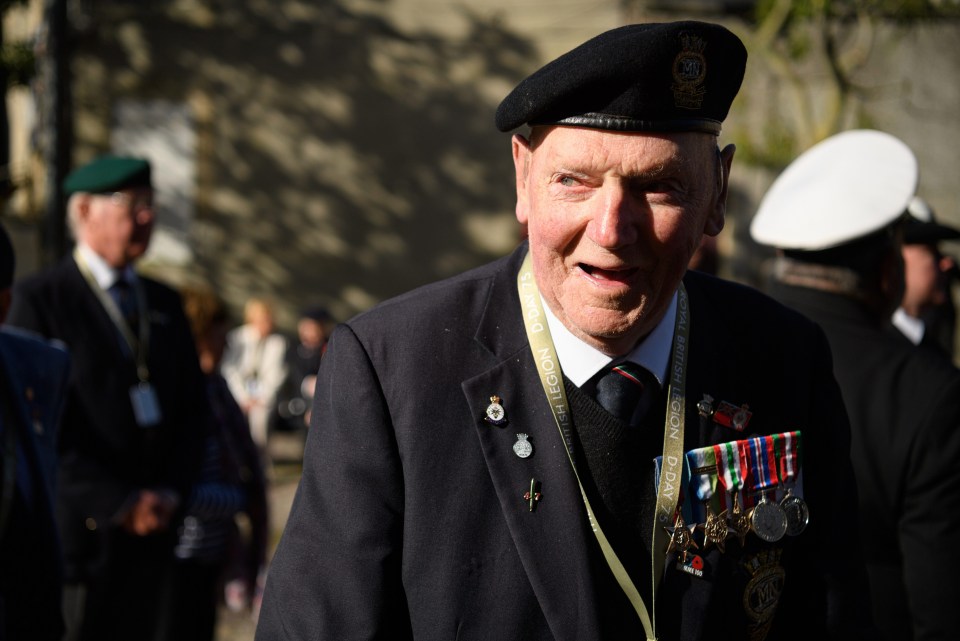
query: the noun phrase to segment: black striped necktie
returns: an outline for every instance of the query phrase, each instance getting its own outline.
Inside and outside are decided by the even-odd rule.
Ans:
[[[596,400],[605,409],[614,416],[627,423],[631,423],[650,378],[649,372],[641,366],[630,362],[625,362],[603,371],[596,384]]]

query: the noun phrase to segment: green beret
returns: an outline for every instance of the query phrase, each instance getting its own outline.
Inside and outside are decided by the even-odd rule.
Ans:
[[[509,131],[524,124],[537,125],[554,124],[620,131],[700,131],[717,135],[744,77],[747,52],[739,38],[721,25],[693,21],[628,25],[605,32],[552,61],[521,82],[499,105],[495,119],[498,130]]]
[[[148,160],[137,158],[106,155],[98,158],[70,173],[63,182],[63,190],[68,195],[78,192],[97,193],[106,193],[133,187],[151,187],[151,169]]]

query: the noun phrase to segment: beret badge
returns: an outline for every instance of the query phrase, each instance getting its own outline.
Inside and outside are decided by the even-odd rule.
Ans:
[[[688,33],[684,33],[679,36],[682,48],[674,60],[673,65],[673,75],[674,83],[672,87],[675,106],[679,108],[692,109],[700,109],[706,93],[703,84],[706,78],[706,60],[703,54],[706,44],[702,38]]]

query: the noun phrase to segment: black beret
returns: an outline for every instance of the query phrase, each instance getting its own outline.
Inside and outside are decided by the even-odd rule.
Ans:
[[[717,135],[743,80],[747,53],[739,38],[722,26],[693,20],[668,23],[635,24],[614,29],[597,36],[546,65],[521,82],[498,106],[495,122],[500,131],[510,131],[524,124],[537,125],[556,124],[622,131],[700,131]]]
[[[63,190],[67,195],[78,192],[95,193],[106,193],[134,187],[151,187],[151,171],[150,164],[146,159],[118,156],[106,155],[98,158],[70,173],[63,182]]]
[[[15,268],[15,257],[12,243],[4,227],[0,224],[0,291],[12,286]]]

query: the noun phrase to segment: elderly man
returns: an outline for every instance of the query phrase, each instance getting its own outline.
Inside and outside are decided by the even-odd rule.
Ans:
[[[824,337],[812,323],[748,289],[685,270],[704,232],[715,236],[722,229],[733,146],[718,149],[716,135],[742,80],[747,52],[734,34],[714,24],[683,22],[627,26],[599,35],[525,79],[500,105],[496,121],[502,132],[530,124],[529,135],[513,135],[518,220],[528,227],[529,241],[500,261],[392,300],[337,327],[321,364],[301,486],[270,571],[258,631],[258,640],[340,638],[544,640],[856,638],[869,620],[857,602],[859,582],[846,508],[854,490],[847,452],[848,429]]]
[[[860,493],[858,513],[876,621],[888,640],[957,638],[953,610],[960,597],[960,586],[943,568],[936,553],[944,537],[960,528],[960,402],[960,372],[937,352],[916,347],[886,328],[890,314],[902,299],[904,280],[901,246],[905,211],[918,182],[917,161],[905,143],[882,131],[859,130],[840,133],[811,148],[792,163],[768,191],[750,228],[755,241],[781,249],[772,294],[821,324],[833,350],[835,369],[852,426],[852,458]]]
[[[205,406],[202,380],[192,339],[178,296],[165,286],[136,274],[132,265],[147,249],[154,221],[153,198],[148,161],[106,155],[75,171],[63,182],[68,195],[68,222],[77,242],[74,253],[49,270],[18,282],[8,322],[66,343],[73,362],[59,443],[60,473],[56,512],[65,555],[65,611],[70,639],[152,639],[164,616],[160,592],[176,539],[176,514],[198,471]]]

